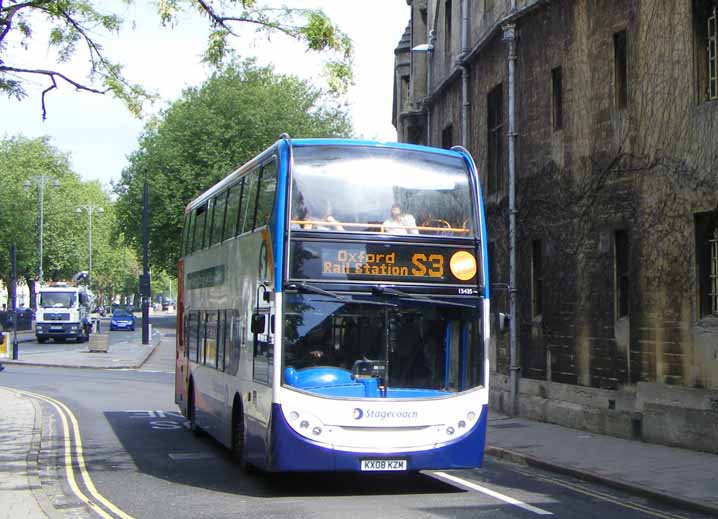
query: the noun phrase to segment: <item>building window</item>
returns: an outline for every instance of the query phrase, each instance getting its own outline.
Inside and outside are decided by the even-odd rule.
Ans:
[[[557,67],[551,70],[552,96],[552,124],[554,130],[561,130],[563,127],[563,99],[562,76],[562,67]]]
[[[693,0],[693,28],[694,36],[696,79],[698,87],[699,101],[718,100],[718,2],[714,0]]]
[[[408,108],[409,104],[410,90],[410,79],[408,75],[403,75],[405,76],[401,76],[400,97],[400,111],[404,111]]]
[[[695,219],[698,268],[698,278],[700,317],[712,315],[718,318],[718,214],[712,212],[696,215]]]
[[[712,100],[718,99],[718,7],[714,6],[712,13],[707,22],[708,28],[708,58],[709,62],[708,91],[708,97]]]
[[[493,88],[487,96],[487,190],[490,195],[503,189],[503,134],[503,90],[502,83]]]
[[[628,101],[628,84],[627,80],[628,76],[627,51],[627,40],[626,31],[621,31],[613,35],[614,45],[614,64],[615,96],[617,108],[622,109],[627,107]]]
[[[452,0],[445,0],[445,18],[444,49],[447,56],[451,54],[452,28]]]
[[[542,257],[542,242],[539,240],[532,240],[532,247],[531,280],[532,286],[531,294],[532,308],[532,316],[537,317],[541,316],[543,312],[543,308],[542,304],[543,298],[543,280]]]
[[[615,276],[614,285],[616,316],[617,319],[629,315],[629,250],[628,233],[624,230],[615,231],[614,238],[614,248]]]
[[[443,129],[442,134],[441,143],[442,141],[442,148],[446,149],[450,149],[453,145],[453,125],[449,124]]]

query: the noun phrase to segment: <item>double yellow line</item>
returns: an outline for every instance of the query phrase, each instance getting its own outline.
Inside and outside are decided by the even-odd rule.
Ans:
[[[73,493],[92,510],[105,519],[135,519],[108,500],[97,490],[88,471],[84,458],[82,441],[79,430],[79,424],[76,418],[69,408],[61,402],[50,397],[22,390],[12,390],[17,394],[43,401],[54,408],[61,421],[64,441],[64,463],[67,480]],[[79,472],[81,482],[85,489],[83,492],[76,476],[75,471]]]

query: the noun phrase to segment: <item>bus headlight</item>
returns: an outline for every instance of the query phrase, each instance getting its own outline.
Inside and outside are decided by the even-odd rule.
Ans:
[[[477,273],[477,263],[475,257],[470,253],[466,251],[458,251],[451,256],[450,263],[450,269],[454,277],[462,281],[467,281],[472,279]]]
[[[325,426],[319,418],[307,412],[296,410],[285,410],[285,416],[290,427],[299,434],[307,438],[314,440],[320,440],[325,437],[329,431],[330,433],[332,428],[325,430]]]

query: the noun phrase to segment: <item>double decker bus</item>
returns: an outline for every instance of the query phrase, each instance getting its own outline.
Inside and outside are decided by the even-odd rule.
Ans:
[[[412,145],[329,139],[292,140],[284,134],[276,143],[191,202],[186,208],[179,282],[175,400],[193,430],[203,430],[230,449],[240,464],[270,471],[407,471],[478,467],[482,464],[488,405],[489,292],[485,222],[477,170],[469,153],[458,147],[446,150]]]

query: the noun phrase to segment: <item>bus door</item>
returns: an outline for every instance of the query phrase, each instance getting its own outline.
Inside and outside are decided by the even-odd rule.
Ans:
[[[274,320],[270,306],[265,307],[255,307],[249,327],[252,365],[252,379],[254,383],[248,396],[245,409],[247,418],[247,449],[250,462],[261,467],[266,464],[266,454],[268,450],[268,427],[271,413],[274,358]]]
[[[274,354],[274,324],[275,319],[269,308],[261,308],[259,311],[254,313],[252,319],[253,365],[252,369],[254,381],[266,385],[271,385],[273,378]]]

